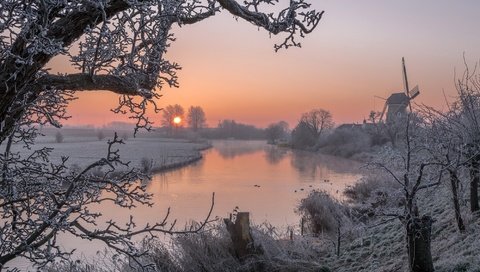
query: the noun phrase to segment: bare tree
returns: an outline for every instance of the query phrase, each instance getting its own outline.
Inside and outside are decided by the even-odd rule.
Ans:
[[[203,107],[197,106],[191,106],[188,111],[187,116],[187,121],[189,125],[190,128],[194,131],[196,131],[206,126],[206,118],[205,113],[202,108]]]
[[[300,121],[297,125],[292,131],[291,136],[291,144],[293,148],[300,149],[307,149],[311,148],[316,144],[318,139],[316,138],[314,134],[306,123],[302,121]]]
[[[405,132],[401,140],[396,149],[392,149],[386,154],[382,160],[371,164],[377,168],[383,170],[391,176],[393,180],[401,186],[403,193],[403,211],[387,214],[400,219],[406,230],[407,246],[410,272],[425,272],[434,271],[433,262],[431,252],[431,230],[433,219],[428,215],[421,215],[421,208],[418,204],[418,196],[421,191],[439,184],[443,171],[442,167],[430,159],[430,154],[425,148],[422,135],[423,131],[410,117],[412,113],[408,113]]]
[[[329,111],[322,109],[314,109],[309,112],[302,114],[301,121],[305,124],[315,137],[317,139],[319,139],[323,132],[333,128],[334,124],[331,113]]]
[[[292,131],[292,136],[291,143],[294,148],[303,149],[310,149],[319,146],[316,146],[320,140],[320,136],[326,131],[332,129],[334,125],[330,112],[322,109],[315,109],[308,112],[302,114],[301,118],[299,122],[296,127]]]
[[[173,105],[169,105],[163,109],[162,114],[162,125],[165,127],[170,128],[170,129],[178,126],[182,126],[182,122],[184,118],[184,110],[182,106],[177,104]],[[175,118],[180,118],[178,124],[175,123]]]
[[[283,137],[285,137],[288,132],[288,125],[289,124],[284,121],[279,121],[281,122],[270,124],[265,130],[266,136],[269,143],[273,144],[277,141]]]
[[[459,231],[464,232],[465,226],[461,212],[459,191],[460,183],[460,172],[468,163],[468,159],[465,161],[465,149],[463,143],[456,130],[455,121],[457,117],[455,111],[450,110],[446,114],[429,107],[424,107],[423,114],[425,119],[429,125],[426,130],[424,136],[425,149],[430,153],[430,160],[443,168],[441,169],[448,174],[456,223]]]
[[[108,246],[137,260],[142,253],[135,249],[130,237],[143,233],[174,233],[173,225],[167,223],[168,213],[164,221],[137,228],[133,222],[121,226],[111,221],[103,229],[95,225],[101,216],[88,210],[88,205],[110,201],[121,207],[129,208],[139,204],[150,205],[150,195],[145,192],[145,186],[137,182],[143,175],[134,169],[114,175],[117,166],[126,164],[118,156],[116,146],[123,143],[116,136],[108,143],[106,156],[77,173],[68,170],[66,157],[56,164],[49,160],[51,149],[32,150],[27,157],[11,150],[12,145],[18,141],[31,148],[37,134],[36,126],[48,123],[59,128],[61,120],[68,118],[64,107],[74,98],[74,92],[104,90],[120,94],[119,105],[113,112],[127,114],[136,121],[135,131],[141,128],[150,129],[152,123],[145,113],[149,104],[158,112],[155,102],[162,84],[178,86],[176,71],[179,65],[164,58],[166,50],[174,39],[171,26],[195,24],[224,10],[273,34],[285,33],[286,37],[274,50],[301,45],[296,39],[310,32],[318,25],[323,13],[312,10],[304,0],[292,0],[288,6],[277,13],[261,13],[263,7],[278,1],[264,0],[248,0],[240,4],[233,0],[140,0],[30,1],[4,0],[0,3],[0,78],[0,144],[4,152],[0,157],[1,170],[0,192],[0,269],[6,268],[9,262],[18,257],[24,257],[37,265],[43,265],[57,258],[69,256],[56,243],[57,233],[66,232],[84,239],[102,241]],[[57,56],[64,58],[76,68],[76,73],[51,74],[46,65]],[[104,174],[92,174],[99,168],[103,168]]]
[[[458,97],[456,102],[451,106],[451,110],[455,113],[456,117],[454,122],[458,136],[462,139],[465,147],[465,155],[468,162],[468,166],[470,174],[470,206],[471,212],[480,212],[479,195],[478,191],[480,183],[480,76],[476,73],[476,69],[471,71],[465,61],[466,68],[461,78],[456,80],[456,85]]]
[[[432,131],[428,137],[428,148],[432,155],[432,159],[437,163],[442,166],[449,176],[456,222],[459,230],[464,232],[465,228],[463,219],[461,215],[459,189],[461,181],[461,177],[460,173],[466,168],[470,176],[470,208],[471,212],[478,212],[480,208],[479,204],[478,193],[480,178],[480,118],[480,81],[478,75],[471,71],[466,63],[465,65],[466,69],[462,76],[456,83],[458,98],[452,103],[447,103],[448,111],[442,112],[425,106],[423,111],[430,125],[430,130]]]

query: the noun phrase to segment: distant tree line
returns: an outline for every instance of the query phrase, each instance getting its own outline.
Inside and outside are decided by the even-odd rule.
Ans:
[[[208,128],[207,123],[206,114],[202,107],[198,106],[190,106],[185,117],[185,109],[180,105],[176,104],[166,106],[163,110],[162,119],[161,123],[167,134],[170,135],[175,134],[176,137],[189,137],[191,132],[201,137],[211,139],[240,139],[244,140],[265,139],[266,135],[266,130],[250,125],[240,123],[234,120],[223,120],[218,123],[217,127],[212,128]],[[288,126],[284,121],[283,126]],[[176,123],[175,118],[179,118]]]
[[[206,116],[204,111],[202,107],[198,106],[192,106],[188,109],[186,119],[185,116],[185,109],[180,105],[177,104],[173,105],[169,105],[164,108],[162,112],[162,119],[161,123],[163,127],[171,131],[175,128],[180,128],[185,126],[185,121],[188,128],[196,132],[203,128],[207,127],[206,122]]]
[[[205,130],[200,134],[204,137],[211,139],[237,139],[246,140],[265,139],[265,130],[256,127],[252,125],[250,125],[239,123],[234,120],[223,120],[219,122],[216,128]]]

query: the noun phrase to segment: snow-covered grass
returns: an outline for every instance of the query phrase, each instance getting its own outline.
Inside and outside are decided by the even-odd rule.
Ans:
[[[118,144],[114,146],[119,152],[121,159],[126,162],[131,162],[129,166],[144,169],[144,163],[141,161],[150,161],[151,165],[148,170],[154,172],[173,168],[184,165],[202,158],[200,151],[208,147],[210,144],[203,142],[192,142],[178,139],[160,138],[131,138],[124,140],[125,144]],[[40,149],[44,147],[53,148],[50,158],[52,162],[56,163],[60,162],[62,157],[68,157],[67,165],[76,168],[82,168],[106,156],[108,148],[107,140],[112,138],[108,136],[104,139],[100,140],[95,136],[79,136],[71,135],[65,136],[63,143],[56,143],[54,136],[50,135],[39,138],[31,150],[26,149],[20,144],[13,144],[12,151],[18,151],[25,157],[34,150]],[[118,171],[124,170],[124,167],[118,167]]]
[[[435,220],[432,227],[432,241],[431,248],[435,271],[480,271],[480,222],[480,217],[470,215],[466,201],[463,201],[462,210],[467,229],[465,233],[460,233],[457,228],[454,217],[453,205],[450,198],[451,193],[448,184],[442,184],[420,194],[419,199],[419,207],[422,214],[429,215]],[[349,241],[344,241],[345,247],[340,256],[335,256],[332,250],[320,255],[320,260],[334,271],[408,271],[408,264],[406,244],[405,228],[399,219],[378,214],[369,218],[364,224],[362,233]],[[358,210],[363,212],[384,207],[385,211],[396,207],[400,209],[400,200],[397,196],[395,186],[388,182],[378,182],[379,177],[375,174],[372,181],[364,180],[368,185],[361,185],[350,188],[352,190],[359,189],[362,196],[370,195],[362,198],[352,204]],[[365,194],[365,189],[373,183],[380,187],[370,192],[382,192],[382,194],[373,193]]]
[[[255,241],[255,247],[259,249],[261,253],[241,261],[235,256],[230,237],[222,222],[216,222],[206,230],[198,234],[180,235],[173,238],[169,244],[155,240],[145,240],[139,248],[146,253],[142,259],[142,263],[155,265],[148,271],[191,272],[203,271],[208,272],[227,271],[291,271],[320,272],[328,272],[332,271],[319,262],[315,245],[306,239],[300,239],[288,240],[277,233],[275,228],[267,225],[253,226],[251,231]],[[120,271],[132,272],[140,270],[131,267],[124,261],[119,260],[103,266],[95,265],[92,259],[85,262],[63,262],[52,265],[47,271],[93,272]]]

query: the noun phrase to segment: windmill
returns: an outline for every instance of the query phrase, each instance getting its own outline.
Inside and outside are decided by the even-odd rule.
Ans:
[[[386,123],[391,123],[397,116],[406,114],[408,106],[409,111],[412,111],[411,105],[411,101],[419,95],[420,93],[418,85],[410,90],[409,88],[405,62],[404,58],[402,56],[402,71],[405,91],[391,94],[386,100],[379,120],[382,121],[386,112]]]

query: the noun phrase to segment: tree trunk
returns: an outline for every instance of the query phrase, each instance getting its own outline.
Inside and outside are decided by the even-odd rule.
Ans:
[[[471,160],[470,165],[470,202],[471,212],[474,213],[479,211],[480,209],[478,195],[478,188],[480,180],[480,175],[479,171],[480,159],[477,155]]]
[[[449,170],[451,185],[453,203],[454,205],[455,217],[457,224],[458,228],[462,233],[465,229],[465,227],[461,214],[459,201],[458,194],[458,189],[459,179],[456,172],[457,171]]]
[[[427,216],[423,216],[422,218],[415,217],[410,219],[407,223],[407,243],[409,259],[410,271],[413,272],[434,272],[433,262],[431,254],[431,250],[430,246],[431,240],[431,233],[432,221],[431,217]]]
[[[341,236],[340,223],[337,227],[337,242],[336,255],[339,256],[340,256],[341,242]]]
[[[249,222],[249,212],[238,212],[234,223],[229,219],[224,219],[224,222],[231,237],[233,243],[233,247],[237,258],[242,259],[250,255],[259,253],[255,251],[253,238],[251,234]]]

